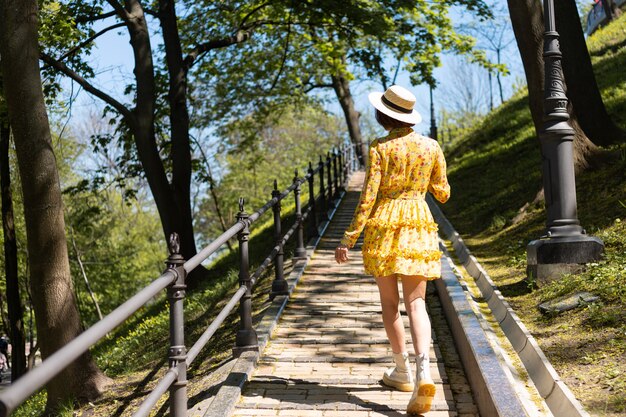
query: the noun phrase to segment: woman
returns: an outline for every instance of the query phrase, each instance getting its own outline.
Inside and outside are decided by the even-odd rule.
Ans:
[[[364,243],[362,249],[365,271],[375,277],[379,289],[384,327],[392,348],[395,367],[384,372],[383,383],[403,391],[414,391],[406,410],[410,415],[429,411],[435,392],[435,386],[429,373],[429,357],[431,327],[425,303],[427,281],[440,277],[440,252],[438,248],[437,227],[424,198],[428,190],[442,203],[449,199],[450,189],[447,179],[445,158],[437,142],[414,132],[412,126],[421,121],[421,116],[414,110],[415,96],[403,87],[394,85],[382,93],[371,93],[368,98],[376,110],[376,119],[389,133],[384,137],[374,140],[370,146],[367,173],[361,196],[352,221],[335,252],[336,262],[341,263],[348,262],[348,249],[354,246],[361,232],[365,229]],[[398,279],[402,284],[404,301],[408,316],[417,365],[416,376],[414,380],[405,343],[405,332],[399,309]]]

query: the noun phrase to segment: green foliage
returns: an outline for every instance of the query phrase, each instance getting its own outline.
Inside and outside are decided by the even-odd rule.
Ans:
[[[623,76],[623,66],[626,61],[626,48],[624,42],[626,35],[626,12],[611,24],[598,29],[588,40],[588,46],[596,77],[605,105],[613,110],[611,115],[615,122],[622,126],[626,125],[626,81]]]
[[[228,48],[211,55],[211,59],[204,59],[194,72],[198,81],[195,94],[211,98],[199,104],[205,117],[199,121],[228,122],[233,116],[249,114],[254,109],[266,109],[276,103],[289,104],[302,100],[304,93],[319,87],[330,87],[332,76],[342,76],[348,81],[356,79],[375,79],[388,84],[396,67],[385,68],[384,63],[388,58],[396,62],[410,73],[414,84],[428,82],[434,85],[433,69],[440,65],[440,53],[450,51],[472,55],[474,60],[487,64],[483,54],[473,51],[473,38],[455,33],[449,14],[450,7],[460,6],[469,10],[481,18],[490,16],[489,9],[482,0],[417,2],[407,1],[369,1],[329,1],[303,2],[239,2],[233,7],[216,6],[213,2],[194,2],[190,9],[203,11],[203,22],[198,22],[193,12],[184,21],[183,32],[196,33],[196,37],[188,38],[186,34],[184,43],[196,44],[198,36],[207,39],[227,36],[224,30],[228,24],[235,26],[230,33],[251,27],[250,39],[234,48]]]
[[[15,417],[39,417],[44,409],[46,404],[47,398],[45,391],[41,391],[31,397],[23,404],[16,409],[12,415]]]
[[[66,233],[69,259],[78,305],[83,323],[88,327],[98,319],[95,306],[88,291],[85,275],[104,316],[138,290],[146,285],[163,270],[167,254],[159,219],[150,201],[142,192],[133,199],[125,198],[124,191],[112,185],[95,188],[83,186],[91,172],[83,169],[83,161],[90,157],[89,149],[84,140],[70,135],[63,138],[56,137],[54,141],[61,184],[64,190]]]
[[[79,257],[83,264],[85,273],[104,316],[157,276],[164,267],[163,263],[167,256],[161,228],[156,213],[136,199],[125,203],[119,190],[109,189],[98,193],[88,192],[71,195],[71,203],[68,207],[66,216],[69,253],[71,266],[83,321],[90,324],[98,320],[95,307],[88,293],[79,264]]]
[[[215,190],[221,197],[221,204],[225,211],[226,223],[231,225],[235,220],[239,197],[244,197],[246,201],[246,209],[249,213],[260,207],[272,197],[273,181],[277,180],[278,190],[285,190],[292,182],[297,168],[299,177],[306,175],[309,161],[316,168],[320,156],[326,157],[325,152],[345,141],[345,131],[341,120],[336,116],[330,115],[318,106],[311,105],[290,108],[260,120],[254,115],[228,125],[221,130],[221,145],[225,152],[218,155],[217,159],[226,169]],[[222,232],[211,200],[207,200],[201,205],[199,229],[204,236],[215,236]],[[305,183],[302,188],[303,202],[308,194],[308,187]],[[283,203],[283,211],[293,200],[293,196]]]
[[[50,53],[57,55],[65,54],[81,43],[82,40],[91,36],[95,33],[91,27],[79,27],[76,23],[76,18],[90,12],[96,13],[102,10],[100,6],[90,6],[80,2],[67,3],[54,0],[39,0],[39,22],[38,35],[40,47]],[[58,75],[50,68],[45,66],[42,71],[44,92],[46,96],[46,103],[48,107],[54,107],[59,104],[56,99],[61,90]],[[84,77],[89,78],[94,76],[94,72],[90,66],[85,63],[83,57],[89,54],[94,44],[90,43],[80,49],[80,53],[68,53],[64,61],[74,69],[82,73]]]

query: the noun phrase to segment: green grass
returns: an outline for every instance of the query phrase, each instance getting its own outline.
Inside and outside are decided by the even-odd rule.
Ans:
[[[620,156],[594,170],[577,174],[577,195],[579,220],[588,233],[605,241],[605,252],[603,260],[588,265],[581,274],[565,276],[561,280],[538,288],[525,277],[526,245],[543,234],[546,220],[543,198],[535,199],[541,188],[541,162],[539,142],[531,119],[526,91],[521,91],[485,118],[447,152],[452,198],[442,208],[459,232],[536,338],[554,366],[586,408],[594,415],[609,416],[625,415],[626,405],[626,143],[615,145],[611,150]],[[622,129],[626,128],[626,14],[616,22],[596,32],[588,43],[597,80],[607,109],[612,118]],[[536,308],[539,303],[582,290],[592,292],[601,298],[597,302],[557,316],[543,317]]]

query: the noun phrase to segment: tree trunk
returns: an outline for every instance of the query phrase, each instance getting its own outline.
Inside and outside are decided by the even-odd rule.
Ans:
[[[543,127],[544,75],[543,48],[543,38],[544,28],[542,3],[538,0],[507,0],[512,24],[527,79],[530,109],[537,136]],[[576,171],[588,168],[598,151],[597,147],[586,137],[578,125],[575,116],[570,107],[570,121],[576,132],[573,143],[575,167]]]
[[[359,124],[360,115],[355,107],[353,98],[351,94],[349,82],[343,75],[332,75],[332,86],[337,96],[345,117],[351,141],[356,145],[357,155],[360,159],[363,166],[366,166],[369,152],[369,148],[367,143],[363,142]]]
[[[596,145],[606,146],[624,139],[624,133],[611,119],[606,110],[597,85],[576,5],[575,0],[567,0],[563,1],[555,1],[556,28],[560,35],[560,44],[563,55],[562,65],[565,79],[567,83],[567,95],[572,104],[580,126],[589,139]]]
[[[99,304],[93,291],[85,270],[83,262],[82,262],[80,250],[78,248],[75,240],[74,235],[73,227],[70,226],[70,236],[76,259],[80,269],[88,292],[96,310],[99,320],[103,320],[103,316]]]
[[[11,185],[9,157],[10,132],[7,113],[0,108],[0,179],[2,210],[2,220],[3,226],[6,284],[8,317],[9,321],[9,333],[12,347],[11,360],[11,380],[15,381],[26,372],[25,339],[23,316],[23,309],[19,289],[17,249],[14,220]]]
[[[127,21],[134,56],[137,91],[137,102],[134,111],[134,123],[131,123],[139,158],[142,164],[160,216],[165,236],[167,241],[171,233],[175,232],[179,234],[181,245],[181,253],[186,260],[197,254],[194,237],[190,203],[191,163],[188,130],[189,123],[186,106],[186,81],[183,76],[184,88],[180,88],[180,71],[174,70],[174,86],[170,85],[170,96],[172,113],[171,119],[172,133],[173,185],[169,183],[163,163],[157,147],[154,128],[154,118],[156,95],[153,61],[148,28],[141,2],[137,0],[127,0],[126,9],[135,18]],[[188,285],[192,289],[207,271],[203,268],[199,267],[189,276]],[[168,49],[172,47],[168,36]],[[170,63],[170,57],[168,53],[168,67]],[[177,47],[180,51],[180,40]]]
[[[492,78],[492,71],[488,69],[488,73],[489,91],[490,107],[490,111],[493,111],[494,106],[493,105],[493,97]]]
[[[50,129],[45,106],[39,69],[38,34],[37,29],[38,3],[34,0],[0,0],[0,51],[5,93],[10,123],[13,133],[20,175],[22,184],[33,301],[36,316],[38,338],[44,359],[71,341],[82,331],[71,280],[60,186],[55,157],[52,149]],[[109,380],[97,367],[88,351],[47,384],[47,412],[52,413],[64,400],[93,400],[101,394]]]
[[[497,71],[496,75],[499,91],[500,98],[501,100],[501,104],[503,104],[504,103],[503,88],[501,80],[501,75],[500,71]],[[499,49],[498,48],[496,52],[497,56],[497,64],[501,64],[501,50]]]
[[[185,248],[184,254],[196,254],[196,249],[193,231],[193,221],[191,207],[191,197],[190,188],[192,172],[191,159],[191,151],[189,133],[189,117],[187,105],[187,73],[183,60],[181,42],[177,25],[177,20],[174,0],[159,0],[159,18],[162,29],[169,79],[170,128],[171,132],[172,189],[180,218],[181,248]],[[205,272],[202,268],[195,270],[196,274]],[[193,284],[199,277],[194,276],[191,280]]]

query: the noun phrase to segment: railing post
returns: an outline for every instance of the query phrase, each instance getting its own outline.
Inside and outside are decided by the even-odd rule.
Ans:
[[[348,177],[351,171],[350,161],[351,161],[350,157],[350,153],[351,145],[347,144],[344,144],[344,184],[345,184],[344,188],[347,189],[348,181]]]
[[[249,230],[249,214],[244,211],[244,198],[239,198],[239,211],[237,215],[237,221],[243,224],[243,228],[238,234],[240,259],[239,282],[241,286],[246,286],[247,290],[241,299],[240,304],[240,328],[237,333],[236,338],[236,343],[232,353],[237,357],[244,351],[258,351],[258,340],[256,332],[252,326],[252,285],[249,272],[249,259],[248,244],[250,231]]]
[[[185,282],[187,274],[183,266],[185,260],[180,254],[180,243],[178,233],[171,233],[168,244],[170,255],[166,263],[168,268],[173,271],[176,276],[176,280],[167,288],[167,294],[170,306],[170,345],[168,354],[169,364],[170,368],[177,368],[178,374],[177,381],[172,384],[170,388],[170,415],[173,417],[183,417],[187,415],[187,367],[186,363],[187,355],[186,348],[184,342],[184,302],[186,285]]]
[[[339,198],[338,173],[337,163],[338,161],[338,154],[336,150],[337,149],[333,149],[332,154],[333,155],[332,160],[333,165],[334,187],[334,194],[335,198]]]
[[[302,259],[306,258],[306,250],[304,246],[304,227],[302,218],[301,203],[300,199],[301,187],[301,183],[298,177],[298,172],[296,168],[295,172],[295,176],[293,180],[296,185],[294,192],[296,215],[296,221],[298,225],[297,230],[297,245],[294,254],[294,258]]]
[[[339,168],[339,180],[340,186],[344,191],[345,189],[345,145],[341,144],[338,151],[339,163],[338,162]]]
[[[278,247],[278,251],[275,257],[274,263],[275,269],[275,278],[272,284],[272,289],[270,295],[270,299],[274,299],[275,296],[280,295],[288,295],[288,284],[284,277],[284,250],[282,242],[281,208],[281,201],[277,201],[272,208],[274,216],[274,242]],[[272,198],[276,198],[280,196],[280,192],[278,189],[277,181],[274,179],[274,188],[272,192]]]
[[[328,200],[327,205],[329,209],[334,208],[333,197],[332,183],[331,172],[331,163],[330,152],[327,152],[326,164],[328,167],[327,177],[328,185]]]
[[[321,210],[320,221],[328,221],[328,208],[326,199],[325,195],[326,189],[325,191],[324,174],[324,165],[321,154],[319,157],[319,170],[320,186]]]
[[[352,144],[350,143],[346,143],[345,146],[345,155],[346,161],[345,159],[346,175],[346,180],[348,175],[352,172],[352,163],[351,152]]]
[[[319,225],[317,217],[316,204],[315,200],[314,179],[314,174],[311,161],[309,163],[308,173],[309,177],[308,179],[309,191],[309,202],[311,209],[309,216],[310,232],[310,237],[319,237]]]

